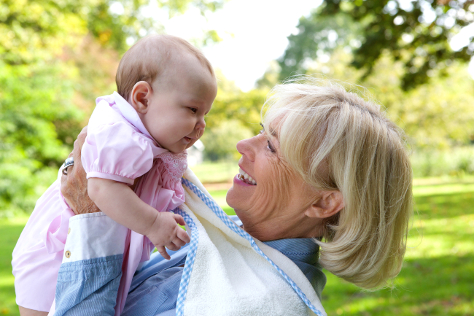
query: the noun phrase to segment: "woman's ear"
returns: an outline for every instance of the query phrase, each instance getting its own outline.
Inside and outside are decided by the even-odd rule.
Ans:
[[[338,213],[345,206],[342,194],[340,191],[323,191],[321,195],[315,203],[314,203],[305,211],[305,215],[312,218],[328,218]]]
[[[131,93],[131,104],[139,114],[146,114],[148,108],[149,102],[152,92],[152,88],[148,82],[143,81],[139,81],[133,86]]]

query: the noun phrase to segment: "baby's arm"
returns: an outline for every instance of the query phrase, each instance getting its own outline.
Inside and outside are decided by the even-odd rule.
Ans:
[[[155,246],[160,254],[167,259],[171,259],[164,248],[166,247],[171,250],[177,250],[190,240],[188,234],[177,224],[184,225],[184,219],[179,215],[168,212],[159,212],[155,209],[144,202],[136,195],[128,185],[116,181],[98,178],[88,178],[88,188],[89,196],[99,208],[102,211],[115,221],[134,231],[147,236]]]

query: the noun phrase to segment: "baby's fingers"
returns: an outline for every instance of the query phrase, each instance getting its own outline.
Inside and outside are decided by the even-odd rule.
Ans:
[[[164,259],[170,260],[170,257],[166,251],[165,247],[163,246],[158,246],[160,247],[156,247],[158,252],[162,255]]]
[[[186,242],[182,240],[177,237],[173,239],[172,243],[178,247],[178,249],[185,245],[186,243]]]
[[[175,214],[173,214],[174,216],[175,221],[180,225],[183,226],[185,225],[185,222],[182,216]]]
[[[170,242],[170,243],[166,245],[166,249],[167,248],[172,251],[176,251],[180,249],[182,247],[177,245],[173,242]]]
[[[180,228],[177,232],[176,237],[173,241],[175,244],[180,245],[176,242],[179,240],[179,243],[183,242],[183,244],[179,246],[183,246],[185,244],[190,242],[190,238],[187,232],[184,230]]]

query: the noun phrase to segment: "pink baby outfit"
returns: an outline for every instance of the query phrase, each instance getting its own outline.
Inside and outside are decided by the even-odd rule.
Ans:
[[[172,210],[184,203],[184,190],[181,184],[181,178],[187,167],[186,158],[186,153],[174,154],[158,146],[141,121],[137,113],[131,105],[117,93],[110,96],[102,97],[97,99],[97,105],[89,121],[87,137],[82,149],[82,162],[88,178],[94,177],[112,180],[132,185],[135,179],[141,177],[136,185],[135,192],[143,201],[161,212]],[[154,246],[146,237],[135,232],[130,231],[129,248],[125,250],[124,260],[122,270],[123,274],[120,285],[116,308],[116,315],[121,315],[133,276],[140,262],[147,261]]]
[[[146,129],[133,107],[115,91],[112,95],[98,98],[96,107],[89,121],[87,137],[82,149],[82,163],[88,177],[108,179],[132,185],[137,180],[134,191],[142,200],[159,211],[170,211],[184,203],[184,190],[181,184],[181,178],[187,167],[186,153],[174,154],[158,146]],[[46,201],[39,203],[51,188],[40,199],[20,238],[15,250],[20,249],[18,244],[25,244],[22,238],[26,231],[38,227],[37,223],[50,228],[43,234],[42,242],[34,251],[34,257],[41,258],[40,262],[45,262],[44,266],[52,270],[40,285],[31,275],[40,273],[33,264],[25,264],[25,259],[12,261],[15,270],[22,271],[24,281],[15,282],[16,291],[22,291],[33,282],[37,288],[51,287],[53,296],[47,298],[50,307],[53,300],[57,275],[62,258],[69,217],[72,216],[72,212],[60,196],[58,180],[54,191],[57,197],[50,201],[57,204],[61,200],[62,207],[55,207]],[[148,260],[154,246],[148,238],[133,231],[129,231],[122,269],[123,274],[121,279],[116,308],[116,315],[120,315],[123,309],[133,275],[140,262]],[[43,220],[42,214],[35,215],[35,213],[56,213],[54,219]],[[32,293],[28,291],[29,299],[39,306],[41,304]],[[58,235],[52,242],[47,240],[54,234]],[[18,251],[19,259],[26,251]],[[33,308],[20,304],[17,293],[17,303],[23,307]],[[32,222],[33,214],[35,219],[30,228],[28,224]],[[55,247],[47,247],[52,243]],[[14,265],[13,261],[20,263]]]
[[[37,201],[36,206],[22,232],[12,254],[12,265],[15,278],[15,285],[16,303],[20,306],[30,309],[49,312],[54,299],[58,272],[62,261],[65,243],[68,232],[69,218],[74,214],[65,201],[60,192],[60,179],[61,173],[59,173],[58,178]]]

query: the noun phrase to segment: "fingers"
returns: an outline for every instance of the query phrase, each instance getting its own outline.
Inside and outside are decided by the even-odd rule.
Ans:
[[[67,179],[67,175],[66,175],[63,173],[62,172],[61,178],[61,182],[60,189],[62,194],[68,203],[68,205],[70,201],[69,201],[66,193]]]
[[[187,232],[184,230],[180,228],[179,228],[177,232],[175,240],[173,240],[174,243],[178,245],[182,246],[185,244],[190,242],[190,238]],[[184,244],[181,244],[182,243]]]
[[[87,126],[82,129],[82,130],[74,143],[74,150],[68,155],[74,157],[74,165],[69,167],[68,168],[66,174],[61,176],[61,192],[66,201],[75,214],[80,214],[91,213],[100,211],[87,194],[87,184],[86,173],[83,168],[81,160],[81,150],[87,135]]]
[[[78,135],[77,139],[75,140],[78,141],[80,144],[79,148],[80,147],[82,147],[82,145],[84,142],[87,135],[87,126],[85,126]]]
[[[180,249],[182,247],[175,244],[172,242],[170,243],[167,246],[166,244],[166,248],[172,251],[176,251]]]
[[[176,251],[178,250],[186,244],[190,242],[190,238],[187,233],[187,232],[182,229],[178,226],[176,229],[176,234],[174,238],[166,244],[164,246],[155,244],[157,250],[164,258],[169,260],[171,258],[170,257],[166,251],[166,248],[172,251]]]
[[[162,255],[164,259],[170,260],[170,257],[166,251],[165,247],[163,246],[158,246],[160,247],[156,247],[158,252]]]
[[[177,228],[176,238],[173,241],[173,242],[181,247],[182,246],[185,244],[190,242],[190,238],[187,232],[184,230],[180,228]],[[177,224],[184,226],[185,224],[185,222],[182,216],[175,214],[174,213],[174,218]]]
[[[179,225],[184,226],[185,224],[185,222],[182,216],[175,214],[173,216],[175,220]]]
[[[87,134],[87,126],[82,129],[82,130],[74,143],[73,155],[75,163],[76,165],[81,159],[81,150],[86,138]]]
[[[185,245],[187,244],[179,238],[175,238],[169,245],[166,245],[166,248],[170,249],[168,250],[173,250],[175,251],[179,249]],[[171,246],[172,248],[169,247]]]
[[[163,257],[168,259],[170,258],[168,254],[166,253],[166,248],[167,248],[168,249],[172,251],[176,251],[178,250],[186,244],[187,242],[182,240],[183,237],[176,237],[171,242],[166,245],[166,247],[161,246],[162,247],[157,247],[159,253],[162,254]],[[183,232],[186,237],[187,235],[182,229],[178,229],[182,232]],[[162,249],[165,253],[164,255],[162,252],[161,253]]]

